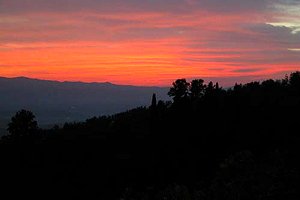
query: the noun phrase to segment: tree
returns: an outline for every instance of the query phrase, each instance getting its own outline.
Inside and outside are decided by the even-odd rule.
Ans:
[[[8,130],[12,138],[17,138],[32,135],[38,128],[37,121],[35,121],[35,115],[30,111],[24,110],[20,110],[22,111],[18,111],[11,119],[11,121],[8,125]]]
[[[243,86],[242,84],[235,83],[234,87],[233,88],[234,91],[236,92],[240,92],[242,90]]]
[[[210,81],[206,88],[205,89],[205,94],[206,96],[210,96],[213,95],[215,88],[214,84],[212,84],[214,83]]]
[[[187,79],[179,79],[172,83],[173,86],[168,93],[168,94],[171,98],[172,96],[175,103],[176,102],[182,99],[187,97],[188,93],[188,89],[190,84],[185,80]]]
[[[218,92],[220,89],[218,81],[217,83],[216,81],[215,88]]]
[[[151,107],[152,109],[156,108],[157,104],[156,95],[155,92],[152,96]]]
[[[190,93],[192,99],[194,99],[201,98],[204,94],[205,88],[206,86],[204,84],[204,80],[200,79],[196,79],[191,82]]]
[[[289,84],[290,82],[291,87],[297,90],[300,90],[300,71],[295,71],[297,72],[291,73],[289,80]]]

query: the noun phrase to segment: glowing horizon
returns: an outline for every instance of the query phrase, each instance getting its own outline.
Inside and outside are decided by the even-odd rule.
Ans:
[[[142,2],[135,0],[114,0],[110,1],[80,0],[55,0],[51,1],[41,0],[28,0],[20,2],[16,0],[0,0],[0,76],[7,77],[15,77],[22,76],[33,78],[62,81],[109,82],[116,84],[129,85],[169,86],[172,81],[178,78],[200,78],[218,80],[226,86],[231,85],[235,82],[243,82],[253,79],[276,78],[281,77],[290,72],[300,70],[300,2],[296,0],[255,0],[251,1],[241,0],[229,0],[225,2],[214,0],[168,0],[164,1],[154,0],[146,0]]]

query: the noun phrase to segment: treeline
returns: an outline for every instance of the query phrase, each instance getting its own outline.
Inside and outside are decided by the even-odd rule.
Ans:
[[[95,197],[107,199],[216,199],[296,199],[299,194],[297,186],[299,182],[299,150],[300,72],[295,72],[281,80],[269,80],[244,84],[237,84],[232,88],[224,89],[217,83],[205,83],[201,78],[189,82],[185,79],[179,79],[174,82],[168,94],[174,100],[171,102],[157,101],[154,93],[150,106],[137,108],[116,115],[95,117],[82,122],[65,123],[63,127],[56,126],[48,130],[39,129],[33,113],[23,110],[15,115],[8,126],[9,134],[1,139],[1,147],[14,149],[1,151],[2,160],[8,171],[15,169],[12,173],[5,173],[3,180],[22,183],[20,188],[30,195],[35,194],[63,195],[60,197],[79,197],[86,198]],[[34,187],[26,185],[28,179],[35,181]]]

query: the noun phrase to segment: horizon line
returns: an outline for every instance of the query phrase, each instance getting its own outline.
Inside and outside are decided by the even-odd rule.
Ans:
[[[72,81],[66,80],[59,80],[47,79],[31,77],[23,76],[16,76],[10,77],[0,76],[0,79],[26,79],[40,81],[56,82],[59,83],[73,83],[90,84],[106,84],[114,86],[120,86],[137,87],[142,87],[153,88],[151,87],[158,88],[165,88],[169,86],[163,86],[149,85],[138,85],[122,84],[118,84],[108,81],[103,82],[91,81],[84,81],[76,80]]]
[[[290,71],[280,75],[283,75],[279,77],[272,77],[270,78],[262,76],[239,76],[221,77],[201,77],[203,78],[197,77],[181,77],[173,80],[167,85],[143,85],[123,84],[118,84],[108,81],[101,82],[95,81],[70,80],[62,80],[46,79],[34,77],[22,76],[14,76],[10,77],[2,76],[0,74],[0,78],[9,79],[26,79],[40,81],[44,81],[62,83],[71,83],[92,84],[106,84],[114,86],[120,86],[137,87],[141,87],[152,88],[150,87],[159,88],[166,88],[171,87],[173,82],[178,79],[184,79],[188,80],[201,79],[208,83],[208,82],[219,83],[221,87],[226,87],[224,88],[232,87],[236,84],[243,84],[251,82],[260,82],[271,79],[277,81],[275,80],[280,80],[284,78],[284,76],[289,75],[294,72],[297,72],[298,70],[294,71]],[[220,79],[223,79],[223,81],[227,79],[241,78],[242,77],[244,78],[247,77],[251,80],[237,81],[230,81],[234,84],[227,85],[221,84],[222,80]],[[221,80],[216,80],[219,79]]]

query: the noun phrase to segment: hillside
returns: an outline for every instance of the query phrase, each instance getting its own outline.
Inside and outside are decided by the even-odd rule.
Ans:
[[[142,87],[119,85],[108,83],[94,83],[72,82],[61,82],[31,79],[23,77],[15,78],[0,78],[0,95],[1,99],[0,108],[0,130],[4,130],[9,119],[17,110],[24,109],[32,110],[36,115],[39,121],[40,126],[44,127],[48,125],[52,125],[56,123],[60,123],[83,120],[90,117],[102,115],[112,114],[136,107],[148,105],[151,103],[151,97],[153,93],[156,93],[159,99],[168,100],[167,93],[168,88],[152,87]]]
[[[266,80],[262,82],[252,82],[245,84],[236,84],[233,88],[225,90],[216,83],[206,83],[199,78],[189,82],[185,79],[179,79],[174,82],[168,93],[173,98],[172,102],[157,101],[153,95],[151,106],[137,108],[113,115],[97,117],[74,123],[66,123],[62,126],[49,129],[40,129],[37,124],[38,120],[31,111],[21,110],[14,115],[9,126],[9,135],[1,138],[0,145],[3,149],[0,153],[2,163],[0,167],[2,171],[1,182],[9,187],[3,190],[12,196],[19,195],[54,198],[58,196],[67,198],[127,200],[152,199],[180,200],[227,200],[236,199],[245,200],[280,199],[294,200],[299,199],[299,146],[300,140],[297,114],[300,110],[300,72],[296,72],[280,80]],[[27,184],[30,179],[34,184]]]

